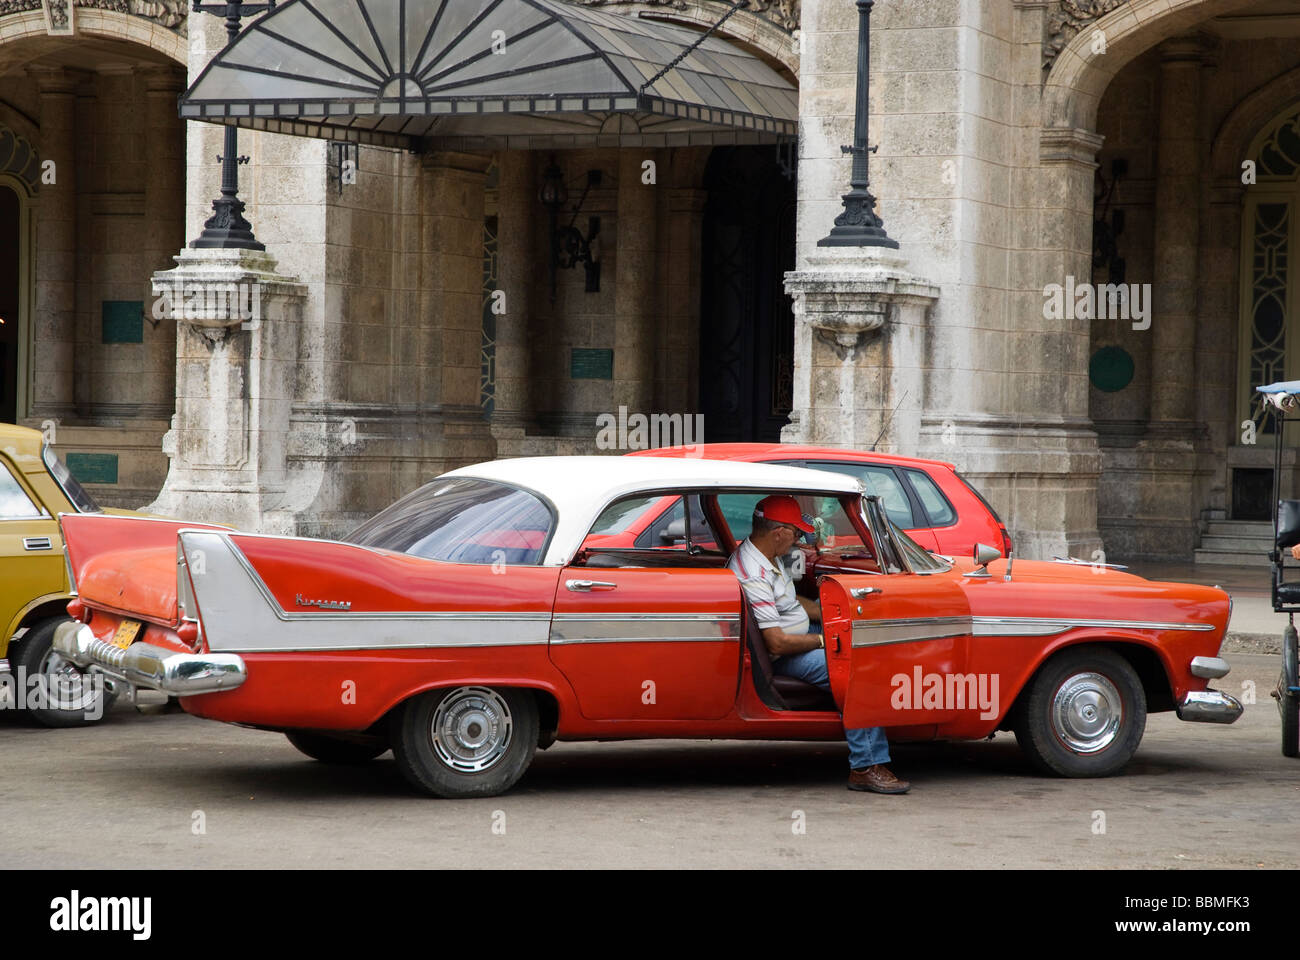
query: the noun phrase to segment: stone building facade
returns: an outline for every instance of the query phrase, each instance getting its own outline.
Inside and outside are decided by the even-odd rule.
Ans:
[[[0,12],[0,239],[16,291],[0,307],[18,317],[5,375],[16,386],[11,415],[31,424],[57,423],[57,450],[76,459],[104,501],[276,531],[334,535],[441,470],[495,456],[597,451],[597,417],[618,412],[705,414],[705,440],[780,439],[882,449],[955,461],[1005,517],[1022,555],[1189,559],[1211,520],[1254,520],[1270,474],[1271,426],[1248,401],[1253,382],[1297,376],[1300,315],[1293,276],[1300,160],[1300,2],[1278,0],[876,0],[871,20],[871,185],[896,250],[818,247],[842,207],[853,127],[859,11],[851,0],[751,1],[712,33],[798,90],[797,145],[737,128],[656,141],[641,124],[606,119],[592,136],[567,142],[522,119],[497,139],[337,147],[293,127],[240,131],[240,193],[265,254],[178,252],[202,230],[218,188],[221,126],[177,120],[176,95],[221,53],[223,24],[173,3],[12,0]],[[169,277],[255,282],[262,291],[263,323],[151,316],[152,285]],[[574,7],[707,30],[730,9],[721,0],[573,3]],[[574,226],[588,262],[551,270],[556,226]],[[569,202],[553,213],[538,197],[548,178],[566,188]],[[39,160],[55,159],[59,180],[41,184]],[[127,318],[135,301],[147,308],[142,327]],[[1283,486],[1294,487],[1289,451]]]

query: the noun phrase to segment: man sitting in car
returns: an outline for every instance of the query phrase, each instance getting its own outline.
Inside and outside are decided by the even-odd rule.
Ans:
[[[790,552],[802,533],[812,533],[814,528],[805,522],[796,500],[789,495],[774,495],[761,500],[755,507],[750,535],[728,559],[728,566],[737,575],[751,605],[764,642],[773,660],[774,673],[794,677],[829,691],[830,686],[823,634],[810,632],[811,618],[820,617],[817,603],[797,595],[795,587],[780,558]],[[906,794],[911,784],[894,776],[886,765],[890,759],[887,739],[881,727],[846,729],[851,771],[847,788],[886,794]]]

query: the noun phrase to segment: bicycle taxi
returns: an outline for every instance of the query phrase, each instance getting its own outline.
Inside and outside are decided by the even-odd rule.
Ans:
[[[1280,488],[1283,441],[1286,424],[1295,422],[1300,416],[1287,417],[1287,412],[1300,410],[1300,380],[1275,383],[1257,387],[1262,402],[1276,419],[1272,505],[1274,545],[1269,555],[1272,566],[1271,598],[1274,611],[1289,614],[1282,638],[1282,668],[1277,686],[1271,695],[1277,700],[1282,721],[1282,753],[1288,757],[1300,757],[1300,668],[1298,664],[1298,646],[1294,615],[1300,608],[1300,580],[1287,582],[1285,557],[1300,543],[1300,499],[1281,499]]]

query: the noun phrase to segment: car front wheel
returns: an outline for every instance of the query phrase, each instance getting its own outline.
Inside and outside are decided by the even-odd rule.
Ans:
[[[1040,772],[1069,777],[1103,777],[1119,772],[1134,754],[1143,736],[1146,718],[1146,695],[1135,669],[1120,655],[1102,647],[1080,647],[1065,650],[1053,657],[1039,669],[1025,693],[1015,730],[1019,745]]]
[[[426,793],[445,798],[490,797],[504,792],[516,783],[530,764],[538,741],[538,711],[533,694],[528,690],[468,686],[430,691],[408,701],[393,715],[391,741],[399,769],[414,786]]]
[[[28,705],[27,714],[43,726],[58,728],[85,726],[101,720],[116,698],[116,694],[109,692],[102,678],[90,676],[53,649],[52,644],[55,629],[68,618],[54,618],[35,624],[20,640],[10,660],[20,703]]]

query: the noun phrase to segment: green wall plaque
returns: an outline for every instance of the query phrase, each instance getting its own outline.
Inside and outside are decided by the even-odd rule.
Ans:
[[[613,380],[613,349],[572,348],[570,379],[590,379]]]
[[[144,305],[142,301],[112,301],[104,300],[102,304],[102,343],[143,343],[143,317]]]
[[[1135,372],[1135,363],[1131,355],[1120,346],[1106,346],[1097,350],[1091,358],[1089,372],[1091,383],[1098,389],[1104,392],[1118,392],[1126,387],[1132,382]]]
[[[98,484],[118,484],[118,454],[100,453],[68,453],[64,460],[70,473],[81,483]]]

